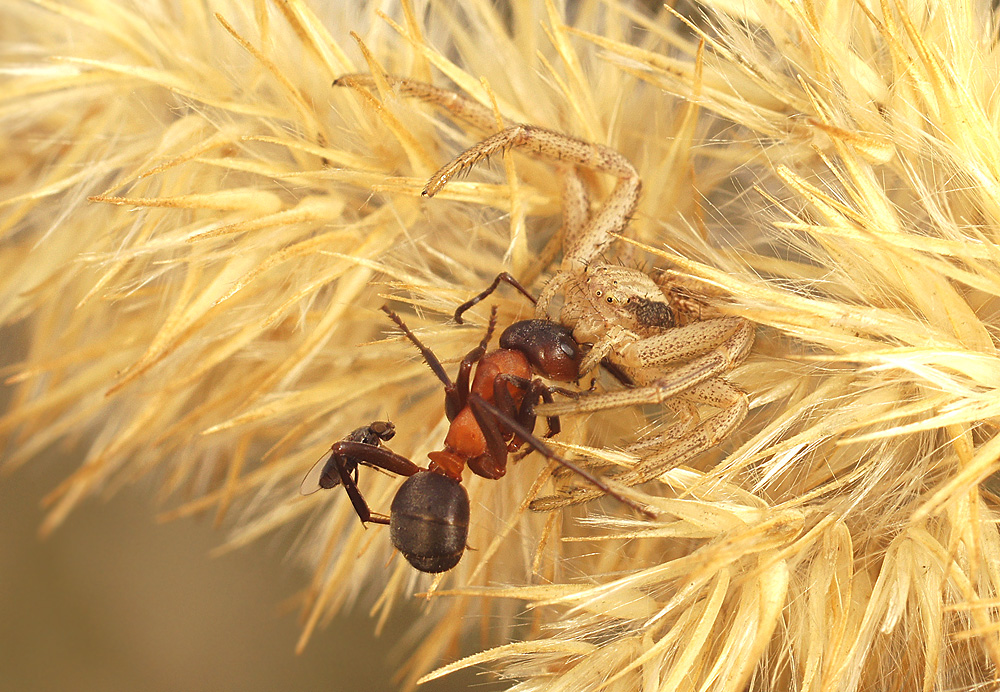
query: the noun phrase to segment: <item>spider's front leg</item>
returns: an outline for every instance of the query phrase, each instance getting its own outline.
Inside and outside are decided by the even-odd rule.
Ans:
[[[744,360],[752,347],[754,334],[752,324],[740,317],[726,317],[678,327],[659,335],[611,347],[613,362],[621,366],[637,383],[636,387],[584,395],[571,401],[541,404],[535,407],[535,413],[547,416],[554,415],[559,416],[593,412],[639,405],[661,403],[670,398],[687,393],[701,383],[732,370]],[[676,368],[664,370],[670,363],[688,361]]]
[[[442,108],[455,118],[466,122],[483,131],[493,130],[496,126],[496,119],[492,110],[484,105],[457,92],[412,79],[384,74],[385,83],[392,87],[399,95],[415,99]],[[346,86],[361,89],[373,89],[379,87],[375,75],[364,73],[343,74],[333,82],[333,86]],[[513,121],[503,118],[504,126],[514,125]]]
[[[548,305],[564,284],[603,252],[614,239],[614,234],[623,232],[637,206],[641,188],[641,180],[634,166],[619,152],[609,147],[593,143],[550,129],[524,124],[515,124],[491,136],[460,154],[431,177],[422,193],[432,197],[454,176],[493,154],[512,148],[522,149],[536,156],[558,162],[569,167],[564,173],[563,260],[559,270],[545,285],[536,303],[536,317],[548,319]],[[589,216],[589,201],[586,190],[573,167],[582,167],[614,175],[619,179],[613,190],[593,216]]]
[[[515,148],[559,164],[564,176],[564,220],[562,236],[563,258],[560,268],[544,287],[536,307],[536,317],[547,318],[548,305],[565,283],[603,253],[617,234],[625,229],[638,204],[641,187],[639,173],[627,158],[614,149],[553,130],[503,118],[501,130],[463,152],[436,172],[425,185],[423,195],[434,196],[451,178],[495,153]],[[490,108],[459,93],[414,80],[386,75],[384,81],[400,94],[443,108],[453,117],[487,132],[496,128],[496,118]],[[592,216],[586,188],[577,174],[577,167],[614,175],[618,180],[611,193]],[[376,77],[366,74],[347,74],[337,79],[333,85],[370,89],[379,86]]]
[[[689,430],[689,420],[685,420],[655,438],[627,447],[625,451],[640,452],[641,460],[636,466],[615,474],[606,474],[607,478],[629,487],[655,479],[671,469],[683,464],[726,439],[741,424],[748,412],[749,404],[747,394],[720,377],[714,377],[691,388],[678,397],[680,405],[707,404],[722,410]],[[574,486],[562,489],[555,495],[537,498],[529,507],[535,511],[547,511],[600,498],[601,493],[585,487]]]
[[[602,252],[613,239],[612,234],[623,230],[636,207],[642,183],[636,170],[624,156],[610,147],[589,142],[554,130],[526,124],[515,124],[489,137],[463,152],[433,175],[425,186],[423,194],[433,196],[454,176],[495,153],[514,148],[563,164],[569,164],[615,175],[619,180],[612,192],[595,215],[587,220],[585,228],[574,236],[572,246],[564,249],[564,265],[569,264],[573,270],[579,270]]]
[[[433,175],[425,186],[423,194],[433,197],[452,177],[494,154],[514,147],[536,156],[558,162],[564,167],[563,216],[564,220],[562,232],[563,260],[559,270],[545,285],[536,304],[536,317],[548,319],[548,306],[555,296],[572,277],[580,273],[609,246],[616,234],[623,232],[637,206],[641,188],[641,180],[634,166],[619,152],[609,147],[589,142],[554,130],[526,124],[514,124],[491,136],[463,152]],[[614,175],[619,181],[595,214],[589,215],[589,196],[576,171],[576,166]]]
[[[568,280],[583,271],[586,266],[608,248],[616,233],[623,232],[636,209],[642,184],[638,174],[631,162],[614,149],[541,127],[519,124],[501,131],[460,154],[430,178],[423,193],[432,197],[457,173],[470,167],[494,153],[511,148],[524,149],[531,154],[572,166],[565,172],[564,194],[563,260],[559,269],[542,290],[535,308],[535,316],[548,319],[548,305]],[[614,188],[593,216],[587,215],[589,203],[585,189],[572,165],[612,174],[619,179]]]

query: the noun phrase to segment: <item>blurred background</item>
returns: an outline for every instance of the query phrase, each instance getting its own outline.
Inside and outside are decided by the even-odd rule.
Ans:
[[[409,610],[398,609],[383,638],[374,638],[375,623],[361,606],[316,632],[301,657],[293,652],[300,631],[297,608],[288,601],[307,584],[308,575],[283,561],[290,535],[269,537],[246,549],[209,556],[224,540],[224,532],[212,528],[211,517],[157,523],[152,481],[125,488],[111,499],[86,501],[52,536],[41,540],[36,532],[44,516],[39,500],[79,465],[79,455],[56,448],[0,481],[0,692],[75,692],[141,690],[145,692],[368,690],[399,690],[393,676],[406,660],[407,649],[399,643],[409,620],[421,616],[415,602]],[[496,689],[484,676],[466,673],[423,686],[419,690]],[[15,333],[0,330],[0,366],[14,362],[20,349]],[[7,408],[7,391],[0,388],[0,412]]]

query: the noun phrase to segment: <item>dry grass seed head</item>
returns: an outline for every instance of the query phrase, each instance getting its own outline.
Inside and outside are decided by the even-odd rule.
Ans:
[[[328,86],[342,72],[383,70],[453,84],[517,120],[548,125],[618,147],[641,169],[647,193],[629,233],[655,261],[698,278],[722,296],[717,306],[762,324],[757,356],[734,374],[756,409],[731,448],[669,472],[655,490],[661,521],[631,525],[611,516],[581,523],[522,512],[540,466],[530,459],[501,483],[469,483],[478,522],[470,541],[481,549],[452,574],[413,662],[413,678],[434,666],[466,624],[498,602],[472,583],[508,585],[492,594],[534,604],[532,640],[483,653],[467,663],[503,662],[525,689],[670,689],[692,680],[707,688],[881,688],[887,677],[927,689],[984,684],[1000,661],[991,609],[997,592],[995,517],[975,488],[997,467],[995,324],[998,141],[995,108],[996,50],[981,9],[968,5],[707,5],[705,17],[648,16],[596,3],[580,3],[569,27],[551,6],[515,5],[507,25],[488,2],[382,17],[341,8],[321,19],[304,3],[216,6],[220,16],[177,17],[159,7],[15,5],[9,25],[41,52],[21,58],[0,111],[3,182],[0,317],[28,321],[33,343],[15,374],[15,403],[0,422],[14,468],[54,441],[90,433],[86,463],[50,496],[49,531],[88,494],[151,473],[162,479],[163,497],[191,499],[178,513],[238,507],[235,546],[294,521],[308,521],[299,554],[314,568],[307,630],[358,595],[367,574],[386,574],[387,542],[361,530],[342,497],[294,501],[294,486],[314,456],[360,422],[390,416],[401,432],[393,446],[419,460],[444,434],[439,388],[407,343],[392,338],[375,311],[386,292],[410,302],[421,338],[450,361],[468,350],[482,324],[456,330],[442,318],[502,267],[524,272],[560,206],[552,167],[521,157],[449,186],[433,204],[418,198],[428,172],[478,135],[386,90],[368,96]],[[565,439],[599,444],[628,437],[620,423],[570,420]],[[390,564],[379,610],[423,585],[398,558]],[[396,481],[367,473],[364,490],[373,507],[386,507]],[[526,310],[516,299],[500,298],[503,320]],[[553,584],[524,587],[532,568]],[[487,550],[497,532],[509,534],[497,554]],[[506,643],[511,617],[490,634]],[[369,50],[363,63],[348,30]]]

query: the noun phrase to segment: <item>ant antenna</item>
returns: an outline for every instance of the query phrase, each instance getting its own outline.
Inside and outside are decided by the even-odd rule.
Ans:
[[[532,304],[536,304],[537,302],[530,292],[521,285],[512,275],[507,272],[503,272],[498,274],[491,284],[483,291],[459,306],[454,313],[454,318],[457,324],[463,324],[462,315],[468,310],[494,292],[498,287],[501,280],[512,286],[530,300]]]

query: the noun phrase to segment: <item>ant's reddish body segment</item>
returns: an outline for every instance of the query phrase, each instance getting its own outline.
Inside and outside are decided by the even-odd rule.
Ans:
[[[556,454],[531,433],[535,422],[534,405],[541,401],[552,402],[552,392],[574,394],[546,384],[534,374],[567,383],[579,379],[580,350],[568,329],[548,320],[527,320],[510,325],[500,336],[500,348],[487,353],[487,346],[496,324],[495,307],[484,339],[462,359],[455,383],[451,381],[437,357],[419,341],[399,316],[383,305],[383,309],[421,353],[425,361],[445,386],[445,412],[451,424],[442,450],[429,453],[430,463],[426,469],[380,445],[395,432],[391,423],[378,421],[352,432],[317,463],[304,480],[301,489],[304,495],[321,487],[344,486],[361,521],[389,525],[392,544],[418,570],[430,573],[448,571],[458,563],[465,549],[469,522],[469,498],[460,480],[465,467],[483,478],[498,479],[505,475],[508,454],[527,444],[544,456],[573,470],[604,492],[647,514],[647,510],[616,492],[599,479]],[[395,494],[388,517],[371,512],[357,486],[357,466],[363,464],[408,477]],[[558,417],[548,417],[548,435],[559,432]]]

